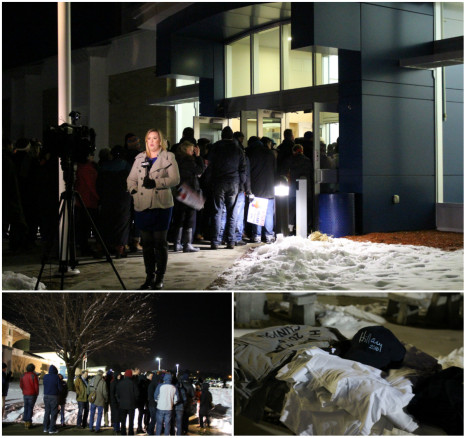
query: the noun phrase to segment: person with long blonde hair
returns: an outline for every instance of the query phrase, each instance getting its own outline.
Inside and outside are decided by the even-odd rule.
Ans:
[[[171,189],[180,183],[179,169],[174,154],[167,151],[162,132],[158,129],[149,129],[145,137],[145,151],[137,155],[130,173],[127,179],[128,192],[133,196],[135,213],[135,225],[141,232],[146,279],[139,289],[149,289],[158,290],[163,288],[163,281],[168,259],[168,248],[167,235],[170,224],[174,202]]]

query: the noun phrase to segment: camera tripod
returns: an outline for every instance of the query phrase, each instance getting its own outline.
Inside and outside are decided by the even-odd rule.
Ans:
[[[76,256],[75,229],[74,208],[76,199],[84,210],[88,219],[94,230],[97,239],[104,251],[106,256],[106,260],[111,266],[123,289],[127,290],[118,272],[115,267],[109,252],[94,222],[79,193],[73,189],[67,187],[60,197],[58,226],[61,237],[59,247],[59,271],[61,278],[61,285],[60,289],[64,290],[64,278],[69,269],[75,270],[78,263]],[[44,253],[40,270],[35,288],[37,290],[46,264],[50,257],[50,253],[57,238],[57,232],[55,236]]]

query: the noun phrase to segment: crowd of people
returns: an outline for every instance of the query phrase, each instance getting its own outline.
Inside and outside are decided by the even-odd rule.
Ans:
[[[274,189],[277,178],[286,177],[290,186],[289,209],[289,225],[295,227],[296,186],[294,182],[299,177],[307,178],[309,188],[314,176],[314,149],[312,132],[306,132],[303,138],[295,140],[291,129],[285,129],[283,142],[277,147],[271,138],[251,136],[245,144],[244,133],[235,132],[228,126],[221,131],[221,140],[212,144],[205,138],[195,140],[193,128],[185,128],[180,142],[170,146],[159,129],[150,129],[145,136],[143,148],[139,138],[131,132],[125,136],[124,145],[100,150],[98,163],[94,163],[94,148],[82,148],[78,155],[74,188],[79,195],[75,207],[76,229],[76,243],[80,256],[103,257],[103,249],[99,244],[91,245],[90,238],[92,231],[86,208],[99,230],[106,248],[117,257],[126,257],[129,252],[143,251],[146,279],[139,289],[162,289],[168,260],[169,242],[173,242],[173,251],[196,252],[200,249],[192,244],[210,242],[211,250],[217,250],[223,244],[227,250],[252,242],[272,243],[275,238],[275,202]],[[3,170],[4,186],[12,187],[4,195],[3,205],[4,209],[3,231],[9,238],[9,249],[16,251],[34,244],[39,229],[42,238],[49,239],[53,236],[57,213],[57,189],[53,189],[51,154],[35,140],[17,142],[15,148],[4,139],[3,156]],[[264,226],[248,223],[246,219],[249,203],[255,197],[268,199]],[[320,168],[335,168],[338,164],[338,142],[327,147],[321,142]],[[311,211],[313,189],[309,189],[308,207]]]
[[[75,372],[74,387],[78,409],[75,427],[98,433],[105,427],[112,427],[114,434],[129,435],[139,434],[156,435],[187,435],[190,417],[197,414],[200,428],[210,427],[210,414],[214,406],[208,382],[198,381],[194,386],[186,372],[179,377],[168,371],[150,371],[143,373],[137,368],[127,370],[123,373],[99,370],[94,376],[90,376],[88,371],[77,368]],[[66,426],[65,409],[69,395],[67,382],[54,365],[50,365],[48,373],[43,377],[43,397],[44,405],[43,432],[51,434],[58,433],[57,423]],[[35,370],[34,364],[29,364],[20,380],[20,387],[23,393],[24,407],[23,421],[26,429],[31,429],[34,407],[39,395],[39,377]]]

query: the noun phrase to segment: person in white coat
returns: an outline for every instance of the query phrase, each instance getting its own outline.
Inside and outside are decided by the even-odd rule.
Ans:
[[[165,374],[163,381],[164,382],[157,387],[154,396],[155,401],[157,402],[156,421],[156,435],[162,435],[162,428],[164,428],[164,434],[169,435],[170,433],[172,416],[174,405],[178,402],[179,396],[177,388],[172,383],[172,378],[171,374]]]

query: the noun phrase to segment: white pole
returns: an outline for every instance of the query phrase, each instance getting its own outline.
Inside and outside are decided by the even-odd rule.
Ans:
[[[296,236],[299,236],[303,238],[307,238],[307,180],[301,178],[297,180],[298,182],[298,188],[296,191]],[[296,181],[291,182],[296,184]]]
[[[58,2],[57,6],[58,28],[58,125],[65,123],[71,110],[71,55],[70,2]],[[60,248],[63,248],[62,255],[62,260],[66,260],[66,256],[68,251],[68,226],[69,228],[67,207],[65,206],[64,211],[64,215],[61,220],[60,226],[60,230],[64,229],[63,237],[59,232]],[[59,197],[65,190],[65,184],[61,165],[59,165]]]

